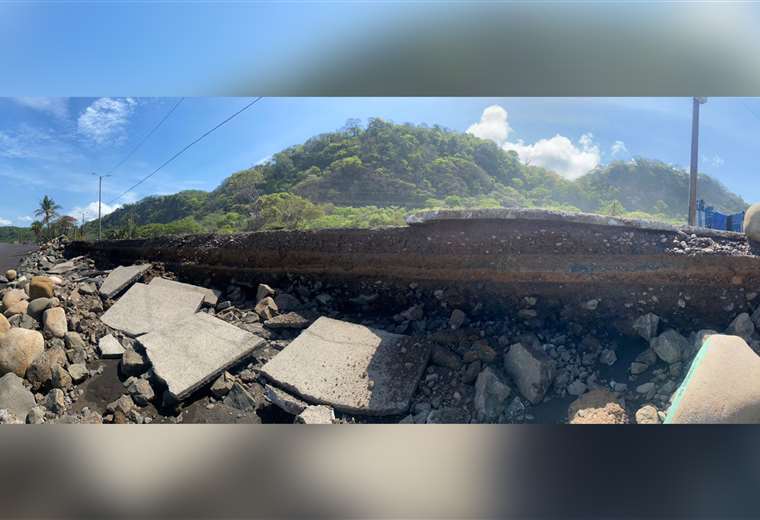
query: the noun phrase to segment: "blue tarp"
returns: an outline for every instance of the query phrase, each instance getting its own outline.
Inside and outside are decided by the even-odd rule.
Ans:
[[[698,200],[697,205],[697,226],[715,229],[742,232],[743,226],[744,212],[737,213],[729,215],[724,214],[717,211],[711,206],[706,206],[704,200]]]

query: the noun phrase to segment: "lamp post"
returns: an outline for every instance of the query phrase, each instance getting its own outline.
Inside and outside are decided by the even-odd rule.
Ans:
[[[101,239],[102,228],[101,223],[102,187],[102,182],[103,178],[109,177],[112,175],[97,175],[94,171],[91,175],[98,176],[99,180],[98,197],[98,236],[97,240],[100,241]]]
[[[688,223],[691,227],[696,225],[696,208],[697,190],[698,168],[698,152],[699,130],[699,119],[700,105],[706,103],[707,98],[703,97],[693,97],[692,128],[691,154],[690,169],[689,211],[688,216]]]

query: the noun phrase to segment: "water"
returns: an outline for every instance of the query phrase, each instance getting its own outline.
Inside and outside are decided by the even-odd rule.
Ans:
[[[36,248],[35,246],[27,245],[12,244],[0,243],[0,274],[4,273],[7,269],[15,268],[18,264],[22,256]]]

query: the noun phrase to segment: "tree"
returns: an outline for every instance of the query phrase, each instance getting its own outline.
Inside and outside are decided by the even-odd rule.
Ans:
[[[30,227],[35,236],[38,241],[41,239],[43,231],[43,225],[41,221],[35,220],[31,225]]]
[[[295,229],[304,227],[310,221],[323,216],[324,212],[321,208],[305,198],[287,193],[277,193],[270,195],[266,195],[259,198],[255,206],[249,226],[250,229]]]
[[[603,205],[601,209],[601,213],[606,215],[613,216],[620,216],[625,213],[625,209],[623,205],[617,200],[613,200]]]
[[[68,235],[72,230],[76,228],[77,221],[74,217],[68,216],[62,216],[54,223],[54,227],[58,233]]]
[[[46,195],[41,199],[39,207],[35,212],[35,216],[42,217],[42,223],[47,226],[49,231],[52,220],[58,217],[58,211],[62,208],[53,199]]]

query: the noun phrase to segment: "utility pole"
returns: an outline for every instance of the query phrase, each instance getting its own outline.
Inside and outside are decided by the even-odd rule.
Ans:
[[[98,199],[98,236],[97,240],[100,241],[102,232],[101,217],[102,193],[102,182],[103,178],[109,177],[112,175],[98,175],[95,173],[91,175],[98,176],[99,180]]]
[[[700,105],[706,102],[708,98],[700,97],[693,97],[692,130],[690,173],[689,208],[688,219],[688,223],[691,227],[696,225],[696,210],[697,190],[698,168],[698,152],[699,130],[699,121]]]

